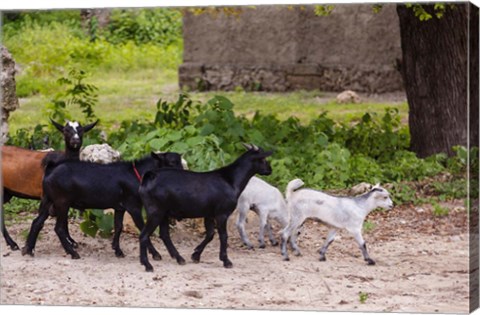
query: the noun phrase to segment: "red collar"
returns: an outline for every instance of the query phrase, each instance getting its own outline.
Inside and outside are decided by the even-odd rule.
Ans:
[[[136,176],[140,183],[142,180],[142,178],[139,173],[135,165],[135,163],[133,160],[132,164],[134,172]]]

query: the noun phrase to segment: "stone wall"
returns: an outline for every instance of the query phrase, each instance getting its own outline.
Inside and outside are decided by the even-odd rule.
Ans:
[[[1,73],[0,78],[1,86],[1,90],[0,90],[2,102],[1,113],[1,125],[0,144],[6,143],[8,132],[8,118],[11,111],[13,111],[19,107],[19,103],[16,94],[15,69],[15,63],[11,55],[5,47],[1,46],[0,48],[1,52]]]
[[[399,24],[394,5],[385,5],[380,13],[374,14],[370,4],[336,4],[333,12],[328,16],[315,16],[312,6],[307,6],[303,11],[300,7],[274,6],[258,6],[254,9],[245,7],[239,17],[220,15],[214,17],[208,14],[196,15],[187,12],[184,17],[184,59],[179,71],[180,86],[196,90],[230,90],[240,87],[249,90],[284,91],[300,89],[319,89],[325,91],[339,91],[349,89],[360,92],[379,93],[404,90],[398,67],[401,57]]]

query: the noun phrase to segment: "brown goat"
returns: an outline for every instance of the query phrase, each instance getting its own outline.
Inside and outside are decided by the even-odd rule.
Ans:
[[[43,159],[49,152],[35,151],[13,146],[3,146],[1,151],[2,155],[2,171],[3,187],[8,193],[4,195],[3,203],[8,202],[11,198],[13,196],[32,199],[40,199],[42,195],[42,182],[44,171],[42,167],[41,162]]]
[[[44,172],[42,161],[48,154],[55,154],[56,159],[66,158],[73,159],[79,159],[79,154],[82,143],[83,133],[92,129],[98,121],[83,127],[78,122],[68,122],[63,126],[52,120],[53,125],[64,134],[65,144],[65,151],[46,152],[30,150],[18,147],[10,146],[2,146],[2,173],[3,197],[2,204],[8,202],[14,196],[20,198],[39,200],[43,197],[42,183]],[[19,249],[18,245],[11,239],[5,227],[4,216],[4,212],[2,209],[1,218],[1,230],[8,245],[14,250]]]

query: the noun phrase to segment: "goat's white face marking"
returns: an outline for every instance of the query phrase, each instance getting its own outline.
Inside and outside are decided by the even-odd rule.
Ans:
[[[73,138],[75,139],[79,139],[79,137],[77,128],[80,126],[78,122],[74,121],[76,122],[70,122],[70,120],[67,124],[73,129],[74,133],[74,134]]]

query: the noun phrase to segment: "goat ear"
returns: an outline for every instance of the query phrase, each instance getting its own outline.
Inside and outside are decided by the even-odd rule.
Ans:
[[[96,122],[89,124],[83,127],[85,133],[86,132],[87,132],[91,130],[99,121],[98,119]]]
[[[151,152],[151,157],[161,162],[162,163],[164,163],[166,160],[166,153],[164,153],[158,152],[160,153]]]
[[[55,127],[61,132],[63,133],[64,129],[64,126],[60,124],[57,122],[55,122],[51,117],[50,120]]]
[[[261,159],[265,158],[272,155],[273,153],[273,151],[265,151],[267,152],[262,152],[257,155],[256,158]]]

